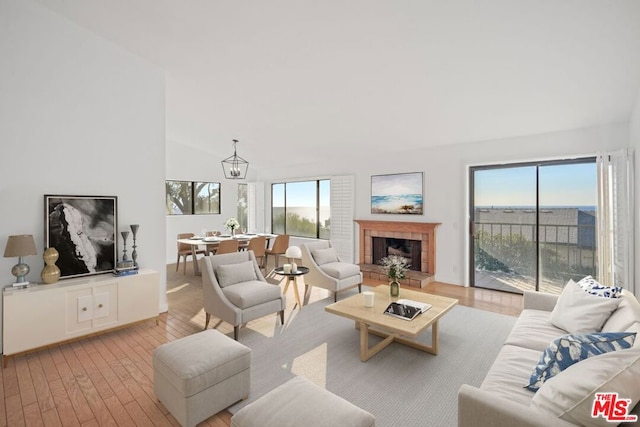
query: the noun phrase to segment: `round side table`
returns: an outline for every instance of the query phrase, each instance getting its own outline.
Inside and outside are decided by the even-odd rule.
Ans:
[[[310,271],[307,267],[298,266],[296,271],[292,271],[289,273],[285,273],[283,267],[279,267],[274,270],[275,273],[279,275],[286,276],[287,278],[286,284],[283,293],[287,294],[286,293],[288,288],[291,283],[293,284],[294,293],[297,304],[301,311],[303,306],[300,299],[297,283],[297,278],[306,274]]]

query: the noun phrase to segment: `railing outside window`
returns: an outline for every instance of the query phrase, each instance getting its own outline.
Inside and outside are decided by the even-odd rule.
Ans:
[[[540,244],[540,269],[541,279],[551,286],[558,286],[560,291],[569,279],[578,280],[587,275],[596,276],[597,254],[595,236],[595,224],[557,225],[551,223],[540,226],[539,236]],[[505,276],[513,275],[515,285],[517,276],[535,277],[536,244],[535,239],[535,224],[486,223],[475,222],[475,268],[488,274],[494,273],[500,274],[503,281]]]

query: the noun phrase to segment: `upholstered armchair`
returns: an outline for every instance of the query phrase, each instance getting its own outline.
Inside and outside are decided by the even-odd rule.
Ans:
[[[340,260],[330,242],[326,240],[321,240],[300,245],[302,256],[302,265],[309,268],[309,273],[304,276],[305,285],[310,286],[315,286],[330,290],[334,293],[334,302],[337,301],[337,293],[343,290],[357,286],[360,293],[363,276],[358,265],[344,262]]]
[[[284,312],[286,305],[286,300],[279,286],[268,283],[265,279],[256,261],[253,251],[245,251],[218,255],[206,256],[203,259],[203,302],[206,315],[205,330],[207,328],[212,315],[234,326],[234,339],[238,340],[238,332],[241,325],[258,318],[277,312],[280,316],[281,324],[284,324]]]

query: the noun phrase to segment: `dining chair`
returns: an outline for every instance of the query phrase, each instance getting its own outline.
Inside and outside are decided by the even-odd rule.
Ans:
[[[216,255],[229,253],[238,252],[239,247],[238,242],[236,239],[227,239],[229,240],[224,240],[220,241],[215,252]]]
[[[176,271],[178,271],[180,262],[180,258],[182,257],[184,262],[183,265],[183,274],[186,274],[187,256],[193,256],[192,250],[192,246],[185,243],[181,243],[178,241],[177,244],[177,254]],[[187,239],[192,237],[196,234],[192,233],[180,233],[176,236],[178,240],[182,239]],[[198,248],[196,251],[196,257],[198,253],[199,254],[206,254],[206,251]],[[195,259],[194,262],[198,262]]]
[[[261,270],[265,270],[266,266],[265,260],[266,256],[265,254],[267,242],[265,236],[257,236],[250,239],[247,247],[247,251],[253,251],[256,259]]]
[[[209,254],[215,254],[217,246],[218,245],[211,244],[207,244],[206,247],[206,253]],[[212,237],[221,235],[220,231],[207,231],[206,233],[206,237]]]
[[[241,251],[247,250],[250,240],[251,239],[245,238],[236,238],[236,239],[238,242],[238,250]]]
[[[287,249],[289,245],[289,235],[284,234],[280,235],[277,235],[275,239],[274,243],[271,249],[265,249],[265,266],[266,266],[268,259],[269,254],[275,256],[275,268],[279,268],[279,256],[285,254]]]

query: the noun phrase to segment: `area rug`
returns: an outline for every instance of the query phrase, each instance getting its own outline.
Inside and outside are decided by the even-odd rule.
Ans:
[[[304,376],[335,394],[372,413],[376,418],[376,426],[452,426],[457,424],[457,391],[462,384],[480,385],[514,323],[516,318],[457,305],[439,321],[439,355],[433,355],[394,343],[363,364],[359,358],[359,332],[355,329],[353,321],[325,312],[324,307],[334,301],[328,298],[287,313],[285,325],[281,326],[275,320],[244,328],[240,332],[240,341],[252,349],[251,389],[249,398],[228,409],[233,413],[296,375]],[[421,341],[430,342],[430,329],[420,337]],[[372,336],[370,340],[371,345],[379,340]]]

